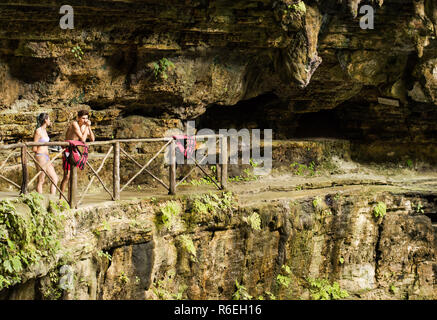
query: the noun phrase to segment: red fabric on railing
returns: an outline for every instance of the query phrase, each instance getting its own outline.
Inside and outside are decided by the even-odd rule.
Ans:
[[[176,146],[180,153],[182,153],[186,159],[193,157],[196,147],[196,141],[195,136],[178,135],[174,135],[173,137],[176,141]]]
[[[88,146],[84,143],[80,141],[70,140],[66,140],[70,145],[64,149],[63,156],[63,166],[64,170],[71,170],[71,165],[76,166],[80,169],[83,170],[87,161],[88,157]],[[79,147],[83,147],[83,152],[80,151]]]

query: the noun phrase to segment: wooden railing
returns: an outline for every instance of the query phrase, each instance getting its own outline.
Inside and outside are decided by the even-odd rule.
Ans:
[[[119,200],[121,192],[137,177],[144,171],[166,188],[171,195],[176,194],[176,188],[181,183],[198,167],[219,189],[225,189],[228,177],[228,156],[227,137],[222,135],[202,135],[195,138],[218,138],[219,146],[219,154],[220,160],[217,166],[217,176],[218,184],[201,166],[202,161],[208,156],[206,155],[199,161],[192,159],[195,165],[184,178],[177,182],[176,179],[176,144],[173,138],[117,139],[118,140],[87,142],[88,147],[110,145],[109,151],[106,154],[97,170],[88,161],[85,167],[90,169],[93,174],[88,184],[80,196],[78,193],[77,180],[77,167],[71,165],[70,177],[67,197],[58,187],[28,149],[35,146],[55,146],[66,147],[70,144],[67,142],[28,142],[6,145],[0,145],[0,150],[13,150],[19,148],[21,149],[21,165],[22,177],[21,186],[3,175],[1,170],[3,169],[13,153],[9,153],[6,158],[0,166],[0,178],[17,188],[21,193],[26,194],[30,186],[37,178],[40,174],[45,173],[47,177],[56,188],[64,199],[69,203],[71,208],[76,208],[83,200],[95,178],[97,178],[105,191],[109,194],[112,200]],[[141,142],[165,142],[161,148],[146,164],[142,165],[124,150],[120,147],[120,143],[138,143]],[[148,170],[147,168],[159,155],[166,147],[170,147],[169,154],[169,183],[168,185],[161,179]],[[120,169],[120,156],[123,155],[140,169],[121,188]],[[112,151],[113,154],[112,191],[106,186],[99,174]],[[28,158],[31,158],[39,168],[40,170],[29,182],[28,163]],[[50,161],[51,164],[62,154],[63,150],[55,155]]]

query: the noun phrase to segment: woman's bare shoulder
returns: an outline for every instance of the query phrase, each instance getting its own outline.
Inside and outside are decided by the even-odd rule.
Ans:
[[[42,137],[41,128],[37,128],[34,132],[34,137],[33,135],[34,142],[36,142]]]

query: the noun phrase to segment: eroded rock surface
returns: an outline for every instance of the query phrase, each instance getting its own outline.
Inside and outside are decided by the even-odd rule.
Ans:
[[[348,291],[350,299],[436,299],[435,214],[437,199],[435,194],[397,189],[393,187],[375,186],[352,188],[345,186],[343,188],[296,192],[293,197],[288,192],[269,191],[276,194],[276,199],[253,202],[247,197],[236,203],[209,212],[197,213],[191,196],[171,200],[166,198],[107,203],[98,207],[90,207],[68,212],[62,238],[64,248],[50,264],[30,269],[24,274],[22,284],[3,291],[1,297],[11,299],[51,298],[43,294],[49,288],[59,289],[59,284],[46,274],[50,272],[61,273],[65,284],[68,271],[74,279],[69,290],[62,290],[58,298],[67,299],[231,299],[236,290],[235,281],[242,285],[253,298],[271,298],[271,294],[280,299],[312,298],[308,283],[309,278],[338,282],[341,288]],[[181,210],[168,225],[162,225],[162,210],[170,203],[177,203]],[[375,205],[383,202],[387,207],[386,215],[375,217]],[[280,286],[277,275],[286,275],[290,280],[290,287]],[[249,218],[255,214],[259,217],[259,227]],[[288,266],[290,273],[284,273],[284,266]]]
[[[124,118],[134,115],[145,117],[184,120],[198,118],[214,107],[225,113],[246,102],[259,112],[251,120],[251,126],[272,128],[277,138],[290,138],[298,134],[294,129],[304,113],[315,119],[307,125],[309,131],[316,131],[320,126],[316,118],[321,110],[333,110],[341,124],[340,137],[355,141],[360,150],[356,157],[379,161],[387,156],[378,145],[385,145],[404,156],[418,154],[413,146],[421,146],[423,159],[433,162],[435,142],[428,138],[436,132],[435,86],[436,78],[436,22],[437,10],[433,0],[412,1],[408,0],[372,1],[366,3],[374,8],[374,29],[360,29],[362,1],[203,1],[147,1],[89,1],[73,4],[75,15],[75,30],[62,30],[59,26],[59,6],[52,1],[40,1],[37,6],[27,0],[3,3],[0,10],[3,17],[0,27],[0,100],[2,132],[1,141],[8,142],[31,139],[36,115],[44,110],[50,112],[55,124],[51,131],[52,137],[62,139],[66,121],[72,119],[76,110],[84,107],[93,110],[93,118],[99,140],[122,136]],[[381,104],[377,97],[393,99],[401,103],[398,107]],[[70,51],[78,44],[83,51],[81,60]],[[412,141],[398,148],[399,138]],[[162,131],[146,130],[144,134],[160,135]],[[244,123],[235,120],[232,127],[244,127]],[[332,133],[325,130],[318,134],[323,137]],[[176,127],[175,121],[160,126]],[[372,128],[377,128],[377,137],[372,132]],[[352,132],[343,127],[352,127]]]

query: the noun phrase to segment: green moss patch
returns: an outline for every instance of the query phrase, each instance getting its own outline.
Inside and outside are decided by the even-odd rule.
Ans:
[[[47,209],[43,204],[43,197],[35,192],[27,195],[22,195],[18,199],[13,201],[7,200],[0,201],[0,290],[10,287],[21,282],[21,274],[27,269],[41,260],[53,258],[60,248],[60,240],[59,233],[61,226],[62,218],[61,211],[69,207],[65,202],[61,201],[58,203],[51,201]]]

